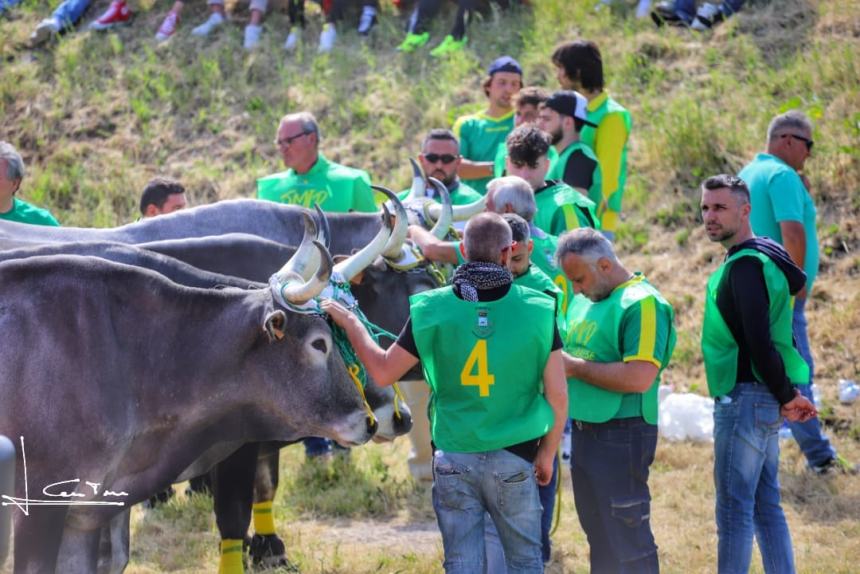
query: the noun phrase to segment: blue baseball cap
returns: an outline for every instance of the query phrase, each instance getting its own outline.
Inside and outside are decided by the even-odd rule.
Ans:
[[[518,74],[522,76],[523,72],[519,63],[513,58],[509,56],[501,56],[491,63],[488,69],[488,75],[492,77],[495,73],[502,72],[509,72]]]

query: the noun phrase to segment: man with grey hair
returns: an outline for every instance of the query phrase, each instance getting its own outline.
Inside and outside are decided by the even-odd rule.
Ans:
[[[564,359],[568,381],[570,416],[573,420],[571,474],[575,503],[580,523],[589,539],[591,572],[659,572],[657,551],[650,525],[650,493],[647,481],[657,442],[657,394],[661,373],[670,360],[675,342],[672,307],[641,273],[630,273],[617,258],[609,240],[593,228],[579,228],[560,236],[557,253],[558,261],[577,293],[586,296],[575,298],[569,307]]]
[[[287,171],[261,178],[257,182],[257,197],[261,199],[310,207],[317,203],[325,212],[347,212],[351,211],[372,212],[378,211],[370,184],[370,178],[366,171],[344,166],[330,161],[318,150],[321,134],[316,118],[309,111],[286,115],[281,119],[274,144],[278,147]]]
[[[36,225],[59,226],[58,222],[47,210],[36,207],[20,199],[15,196],[25,175],[25,166],[22,158],[14,146],[5,141],[0,141],[0,219]]]
[[[509,572],[543,573],[541,549],[541,507],[537,487],[550,481],[567,409],[560,339],[555,323],[555,302],[547,295],[515,283],[507,266],[512,246],[512,228],[496,213],[481,213],[471,219],[465,229],[464,248],[468,262],[457,269],[451,285],[413,295],[410,301],[410,317],[394,345],[384,351],[374,342],[358,318],[334,301],[324,301],[323,308],[344,331],[375,383],[387,387],[421,361],[432,393],[431,431],[435,448],[433,467],[433,504],[443,541],[446,573],[483,573],[485,566],[484,537],[487,514],[497,529]]]
[[[819,248],[816,233],[816,209],[810,193],[809,181],[804,172],[805,163],[810,158],[814,143],[811,122],[801,111],[793,110],[773,117],[767,131],[766,152],[758,154],[739,174],[749,188],[752,210],[750,216],[752,231],[758,236],[769,237],[785,247],[793,262],[806,272],[806,286],[797,294],[793,312],[793,331],[800,352],[810,367],[810,384],[797,387],[809,400],[813,400],[814,363],[808,338],[805,306],[817,275],[819,263]],[[838,455],[828,439],[823,433],[819,419],[814,417],[805,422],[788,422],[788,426],[806,458],[809,468],[818,475],[836,471],[856,473],[857,468]]]

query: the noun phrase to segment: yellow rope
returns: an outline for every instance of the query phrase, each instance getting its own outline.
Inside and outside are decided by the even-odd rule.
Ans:
[[[372,410],[367,401],[364,389],[361,381],[358,376],[362,368],[357,364],[352,364],[347,369],[347,370],[362,398],[369,422],[375,420],[375,417]]]
[[[401,402],[406,405],[406,400],[398,384],[395,382],[393,385],[394,395],[395,393],[394,411],[395,417],[399,420],[401,419],[401,415],[399,406]]]

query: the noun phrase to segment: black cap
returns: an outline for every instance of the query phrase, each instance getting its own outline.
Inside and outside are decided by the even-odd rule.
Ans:
[[[577,92],[572,90],[564,90],[553,93],[544,105],[560,114],[572,117],[581,121],[586,125],[597,127],[597,125],[587,120],[587,100],[584,96]]]

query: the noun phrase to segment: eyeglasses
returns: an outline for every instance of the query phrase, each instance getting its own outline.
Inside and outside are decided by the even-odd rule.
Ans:
[[[808,151],[811,152],[814,144],[814,140],[810,139],[794,134],[783,134],[779,137],[785,138],[786,137],[790,137],[804,142]]]
[[[441,161],[445,165],[449,164],[453,162],[459,157],[451,154],[435,154],[431,153],[429,154],[424,154],[423,156],[426,161],[430,163],[437,163]]]
[[[298,134],[280,139],[278,139],[273,142],[276,146],[281,147],[286,147],[292,144],[296,140],[305,135],[307,135],[312,132],[307,131],[303,131]]]

